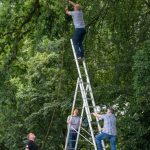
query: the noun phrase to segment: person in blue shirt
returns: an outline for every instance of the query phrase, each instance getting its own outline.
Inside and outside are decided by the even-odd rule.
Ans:
[[[69,3],[74,7],[74,11],[69,11],[67,7],[65,10],[67,15],[72,16],[74,25],[75,26],[75,30],[73,36],[73,41],[76,53],[78,60],[80,60],[84,58],[84,53],[83,42],[85,35],[86,31],[85,28],[85,24],[83,16],[83,11],[82,13],[81,6],[79,4],[75,4],[75,3],[69,0]]]

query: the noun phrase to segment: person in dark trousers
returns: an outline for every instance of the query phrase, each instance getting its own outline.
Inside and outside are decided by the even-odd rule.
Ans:
[[[83,13],[79,4],[75,4],[75,3],[69,0],[69,3],[74,7],[74,11],[69,11],[67,7],[65,10],[67,15],[72,16],[74,25],[75,27],[75,31],[73,35],[73,41],[76,53],[78,60],[80,60],[84,58],[84,52],[83,43],[82,45],[85,35],[86,31],[85,28],[85,24],[83,16]]]
[[[38,147],[35,143],[35,139],[36,137],[34,133],[29,133],[27,137],[28,141],[26,145],[26,146],[25,150],[38,150]]]
[[[68,116],[67,121],[68,127],[70,131],[69,134],[70,132],[69,137],[69,149],[67,150],[75,150],[75,147],[77,135],[78,129],[80,125],[80,116],[78,116],[79,112],[78,113],[78,109],[74,109],[72,113],[72,115]]]
[[[116,128],[116,118],[114,114],[114,109],[110,107],[110,108],[107,109],[107,113],[105,114],[101,114],[101,115],[97,113],[93,113],[94,116],[101,120],[104,120],[104,125],[102,131],[103,132],[101,132],[96,136],[96,140],[97,148],[99,150],[103,150],[102,147],[102,140],[104,139],[108,139],[110,141],[111,149],[112,150],[116,150],[116,133],[117,135],[116,131],[117,133]]]

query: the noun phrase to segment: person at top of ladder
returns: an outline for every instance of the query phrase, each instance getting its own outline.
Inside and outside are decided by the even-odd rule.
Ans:
[[[116,150],[116,118],[114,114],[114,109],[110,107],[110,108],[107,109],[107,113],[105,114],[101,114],[101,115],[97,113],[91,113],[100,120],[104,120],[104,124],[102,132],[97,135],[96,138],[97,149],[100,150],[102,150],[102,140],[104,139],[108,139],[110,141],[111,147],[112,150]]]
[[[76,141],[78,129],[80,125],[80,116],[78,116],[79,112],[78,113],[78,109],[74,109],[72,113],[72,115],[68,116],[67,121],[68,127],[70,131],[68,132],[70,132],[69,135],[69,143],[68,141],[69,145],[69,149],[71,150],[74,150],[75,148]]]
[[[69,0],[68,2],[74,7],[74,11],[69,11],[67,7],[65,10],[67,15],[72,16],[74,25],[75,27],[75,31],[73,35],[73,41],[76,53],[78,60],[82,60],[84,57],[84,52],[83,43],[82,45],[85,35],[86,31],[85,28],[85,24],[83,16],[83,11],[82,13],[81,7],[80,5],[73,2]]]

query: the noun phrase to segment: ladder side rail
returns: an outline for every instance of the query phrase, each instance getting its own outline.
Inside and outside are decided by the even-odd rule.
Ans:
[[[73,111],[75,107],[75,104],[77,96],[77,94],[79,86],[79,78],[77,79],[76,88],[75,90],[73,102],[71,114]],[[65,146],[65,150],[67,150],[69,138],[70,130],[71,124],[69,124],[67,128],[69,128],[67,130],[67,134]],[[71,115],[71,120],[72,118],[72,114]]]
[[[96,106],[94,98],[93,93],[90,82],[89,76],[87,71],[87,67],[86,66],[85,61],[83,61],[83,65],[86,76],[86,79],[89,86],[88,85],[90,95],[92,100],[92,103],[94,107],[94,112],[96,112]],[[101,129],[100,127],[100,129],[99,132]]]
[[[76,87],[73,100],[72,109],[71,114],[75,108],[75,104],[77,99],[77,94],[78,92],[80,79],[78,77],[77,80]]]
[[[82,122],[84,111],[84,102],[83,104],[81,113],[80,122],[80,123],[77,136],[75,147],[75,150],[77,149],[79,138],[80,133],[81,129]]]
[[[82,126],[81,128],[83,117],[85,107],[84,106],[84,102],[83,104],[81,114],[80,122],[80,126],[78,130],[77,140],[76,141],[75,150],[76,150],[78,145],[77,146],[78,142],[80,133]],[[87,86],[86,84],[86,96],[87,94],[88,84]],[[89,133],[88,132],[88,134],[89,134]],[[91,135],[90,134],[90,136],[91,136]]]
[[[91,118],[90,120],[91,116],[91,113],[89,113],[90,111],[89,112],[89,107],[85,107],[87,106],[85,101],[87,101],[87,99],[85,91],[83,84],[84,83],[80,84],[80,87],[83,100],[84,104],[87,117],[90,130],[93,142],[94,148],[96,150],[97,150],[97,148],[94,135],[91,123]]]
[[[91,85],[90,85],[90,80],[87,80],[87,79],[89,79],[88,72],[87,72],[86,66],[83,65],[85,71],[85,74],[86,74],[87,85],[86,85],[86,95],[88,93],[88,90],[90,92],[89,88],[91,88]],[[90,127],[91,135],[93,140],[94,148],[95,148],[95,150],[97,150],[97,146],[95,140],[94,132],[90,121],[90,125],[91,127]],[[94,102],[96,101],[94,101],[94,96],[93,96],[93,99],[92,99],[92,97],[91,97],[91,100],[92,100],[92,105],[94,106],[94,110],[96,105],[93,105],[93,100]],[[99,125],[99,122],[97,122],[97,126],[101,126]],[[85,63],[85,61],[82,62]],[[91,93],[90,93],[90,96],[91,96]],[[96,120],[96,121],[98,121]],[[97,119],[97,118],[96,118]],[[87,131],[86,131],[87,132]],[[88,133],[89,134],[89,133]],[[103,144],[103,143],[102,144]],[[104,149],[105,150],[105,149]]]
[[[70,39],[73,52],[76,64],[79,76],[80,79],[82,79],[81,71],[80,70],[79,65],[76,54],[74,46],[73,41],[74,40]]]
[[[85,91],[84,87],[81,73],[79,65],[76,54],[74,46],[73,41],[74,40],[70,39],[71,44],[74,56],[77,68],[78,72],[78,74],[80,79],[79,83],[80,81],[80,85],[82,85],[80,89],[81,89],[81,94],[83,90],[85,93]],[[84,96],[83,95],[84,106],[89,106],[88,105],[87,98]],[[86,113],[90,114],[90,111],[88,107],[86,109],[86,111],[89,111]],[[90,121],[91,119],[92,121],[91,116],[88,116],[90,117]]]
[[[87,81],[86,90],[86,96],[89,90],[89,85]],[[94,133],[93,129],[92,132]],[[89,106],[88,105],[88,107],[89,107]],[[95,106],[94,105],[94,107],[95,107]],[[91,119],[91,121],[92,121],[92,120]]]
[[[84,59],[83,64],[84,70],[86,75],[86,79],[89,86],[88,85],[90,94],[92,100],[92,104],[94,107],[94,112],[98,111],[96,110],[96,106],[94,98],[93,93],[90,82],[89,75],[88,74],[86,64]],[[96,116],[96,121],[98,128],[99,132],[103,131],[102,130],[101,126],[100,126],[98,118]],[[103,150],[105,150],[105,145],[103,140],[102,139],[102,144]]]
[[[89,106],[87,100],[87,98],[84,86],[82,81],[81,79],[79,86],[80,84],[80,88],[83,101],[86,112],[86,114],[89,114],[87,116],[90,121],[92,121],[92,118],[90,114],[91,114],[90,111]]]
[[[87,67],[86,66],[85,61],[83,61],[83,65],[86,76],[86,79],[89,86],[88,86],[90,94],[90,96],[92,100],[92,105],[94,106],[93,109],[94,107],[94,112],[98,111],[96,110],[96,106],[94,98],[93,93],[90,82],[89,76],[87,71]],[[98,127],[99,133],[101,130],[101,126],[100,126],[98,118],[96,118],[96,122]]]

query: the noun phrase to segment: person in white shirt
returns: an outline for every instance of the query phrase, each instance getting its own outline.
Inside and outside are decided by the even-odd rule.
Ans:
[[[85,26],[84,18],[83,17],[83,13],[81,9],[81,6],[79,4],[75,4],[75,3],[69,0],[69,2],[72,6],[73,4],[74,10],[75,11],[69,11],[67,7],[65,10],[67,15],[72,16],[74,25],[75,26],[75,30],[72,40],[73,38],[74,48],[75,46],[76,53],[78,60],[82,60],[80,59],[84,58],[84,51],[83,44],[82,44],[86,33]]]
[[[116,128],[116,118],[114,114],[114,109],[110,107],[110,108],[107,109],[107,113],[105,114],[101,114],[101,115],[97,113],[94,113],[92,114],[100,120],[104,120],[104,125],[102,130],[103,131],[99,133],[96,137],[96,142],[98,150],[102,150],[102,140],[104,139],[108,139],[110,141],[111,149],[112,150],[116,150],[116,137],[117,133]]]
[[[76,142],[77,135],[78,129],[80,125],[80,116],[78,116],[79,112],[78,113],[78,109],[74,109],[72,113],[72,115],[68,116],[67,121],[68,127],[70,131],[68,132],[70,133],[69,136],[69,148],[70,150],[74,150]]]

